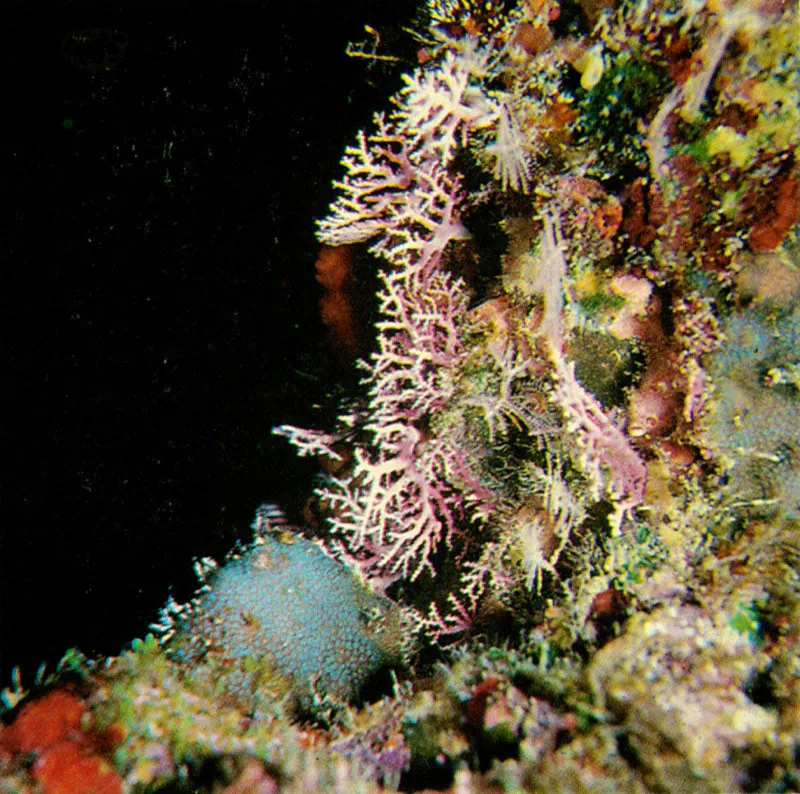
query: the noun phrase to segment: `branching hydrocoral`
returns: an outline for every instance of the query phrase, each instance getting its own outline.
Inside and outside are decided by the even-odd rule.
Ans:
[[[365,243],[381,263],[376,349],[365,366],[365,400],[346,406],[333,432],[280,427],[301,453],[339,458],[339,470],[317,493],[336,539],[328,543],[378,588],[434,575],[439,582],[420,622],[432,638],[468,627],[488,597],[511,606],[522,621],[548,599],[567,595],[575,625],[585,624],[601,595],[629,589],[632,562],[613,549],[624,545],[633,560],[653,554],[683,564],[662,542],[662,531],[635,514],[638,505],[659,516],[663,482],[681,466],[695,477],[707,476],[709,451],[697,424],[710,402],[705,358],[720,345],[742,247],[758,252],[778,245],[799,217],[798,138],[796,11],[764,3],[629,3],[603,12],[581,3],[582,20],[560,20],[561,34],[552,28],[560,9],[553,3],[522,2],[488,29],[484,12],[491,3],[430,1],[420,63],[386,113],[346,151],[338,198],[319,227],[320,240],[331,247]],[[498,250],[479,237],[491,225],[506,235],[507,246],[487,295],[456,277],[467,249],[485,265]],[[637,552],[629,538],[649,537],[650,551]]]
[[[455,387],[454,374],[465,353],[458,332],[458,319],[468,309],[465,287],[442,268],[442,258],[448,242],[468,236],[458,217],[459,183],[447,170],[459,146],[465,143],[470,130],[493,123],[499,109],[476,85],[488,68],[488,51],[468,47],[446,54],[441,69],[421,71],[409,78],[390,117],[376,116],[376,132],[368,137],[362,133],[356,146],[348,148],[344,161],[348,174],[337,186],[342,193],[328,218],[320,224],[320,238],[330,246],[370,241],[372,250],[390,265],[381,275],[379,347],[364,383],[369,387],[369,407],[361,417],[342,416],[343,426],[358,424],[370,441],[355,448],[355,471],[348,478],[334,481],[323,496],[334,511],[333,528],[345,536],[347,548],[365,562],[369,574],[416,578],[424,570],[433,570],[433,559],[442,545],[450,546],[472,520],[489,514],[493,498],[472,473],[466,453],[446,437],[433,433],[427,423],[452,400]],[[335,435],[323,436],[294,428],[279,428],[305,453],[326,452],[334,456]]]
[[[544,226],[527,297],[507,313],[522,318],[517,329],[492,337],[484,322],[468,313],[468,287],[447,270],[448,243],[470,237],[458,214],[463,197],[453,160],[476,136],[485,144],[487,163],[503,190],[526,191],[530,185],[529,147],[518,123],[512,95],[488,87],[507,67],[509,48],[479,47],[469,38],[443,42],[437,62],[408,76],[391,114],[375,116],[375,131],[345,151],[345,179],[335,185],[341,194],[319,226],[319,239],[329,246],[364,243],[383,260],[376,351],[366,369],[367,405],[342,414],[337,432],[324,433],[283,426],[275,431],[289,437],[302,454],[324,454],[338,459],[343,440],[354,447],[354,465],[348,474],[334,478],[318,493],[331,515],[331,529],[345,541],[336,548],[374,582],[417,579],[424,571],[435,576],[453,559],[461,569],[460,593],[450,595],[451,613],[443,619],[435,602],[423,622],[434,636],[467,626],[487,585],[501,598],[516,590],[541,587],[543,571],[552,571],[588,499],[610,498],[615,505],[614,529],[618,529],[626,512],[643,498],[646,469],[619,427],[576,379],[573,366],[563,358],[562,282],[567,266],[557,240],[556,207],[544,211]],[[505,475],[490,470],[496,447],[514,437],[526,451],[511,453],[530,469],[536,485],[525,495],[517,473]],[[478,358],[464,346],[466,333],[482,337]],[[563,477],[568,467],[572,483],[583,482],[582,495],[571,495]],[[547,402],[564,412],[565,427],[557,428],[558,413]],[[563,465],[570,447],[578,467]]]

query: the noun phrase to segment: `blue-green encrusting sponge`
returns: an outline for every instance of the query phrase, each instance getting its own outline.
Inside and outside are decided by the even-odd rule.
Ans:
[[[352,702],[373,673],[399,659],[404,640],[401,611],[392,601],[368,590],[348,569],[325,554],[316,544],[282,527],[271,525],[261,513],[256,523],[256,537],[252,545],[230,555],[222,568],[207,559],[197,565],[203,584],[195,599],[187,605],[169,604],[164,610],[162,622],[155,627],[163,629],[167,650],[172,659],[212,682],[218,694],[256,714],[287,695],[297,709],[312,713],[325,696]]]
[[[757,304],[731,314],[724,323],[725,342],[708,356],[705,363],[714,385],[705,421],[704,443],[727,465],[729,488],[738,498],[749,501],[752,507],[790,519],[800,518],[800,424],[797,419],[800,408],[800,306],[794,305],[788,308]]]

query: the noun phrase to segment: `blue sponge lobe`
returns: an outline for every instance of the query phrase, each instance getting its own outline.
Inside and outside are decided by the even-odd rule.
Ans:
[[[284,529],[258,534],[253,545],[236,554],[209,575],[195,600],[180,612],[168,648],[174,660],[191,665],[212,665],[217,687],[243,707],[252,709],[266,698],[289,694],[301,710],[311,710],[323,695],[350,702],[358,696],[365,682],[379,669],[398,660],[403,642],[400,609],[390,600],[372,593],[344,567],[307,539]]]

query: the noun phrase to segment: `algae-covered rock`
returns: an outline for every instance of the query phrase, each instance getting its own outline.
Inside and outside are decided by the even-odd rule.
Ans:
[[[699,606],[664,606],[649,615],[641,613],[630,622],[626,632],[597,653],[586,671],[595,694],[623,724],[627,747],[645,771],[648,783],[664,791],[738,791],[746,764],[773,752],[777,741],[778,713],[753,702],[744,689],[757,668],[758,655],[749,634],[710,618]]]

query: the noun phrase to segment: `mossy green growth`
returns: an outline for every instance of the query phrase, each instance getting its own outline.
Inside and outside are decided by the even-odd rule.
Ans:
[[[669,81],[666,73],[639,57],[633,52],[626,50],[621,52],[607,54],[605,68],[599,81],[589,91],[579,86],[575,91],[575,106],[579,114],[579,127],[581,135],[592,140],[603,152],[621,160],[622,165],[645,165],[647,157],[639,127],[641,121],[649,119],[655,112],[654,106],[663,95]]]
[[[598,291],[592,294],[580,297],[577,302],[584,313],[591,315],[613,311],[620,309],[626,304],[626,299],[620,296],[610,293]]]
[[[730,627],[745,637],[756,647],[760,646],[762,641],[762,629],[760,615],[760,611],[756,603],[752,601],[748,602],[739,603],[737,611],[733,614],[729,622]]]
[[[265,763],[274,763],[277,759],[275,738],[277,727],[271,720],[247,720],[241,711],[222,702],[199,680],[170,660],[156,638],[149,635],[143,639],[134,640],[129,650],[113,660],[98,675],[93,698],[93,708],[99,729],[115,726],[122,729],[123,739],[115,751],[115,765],[133,791],[150,791],[172,782],[190,767],[196,767],[208,758],[240,754],[253,755]]]

